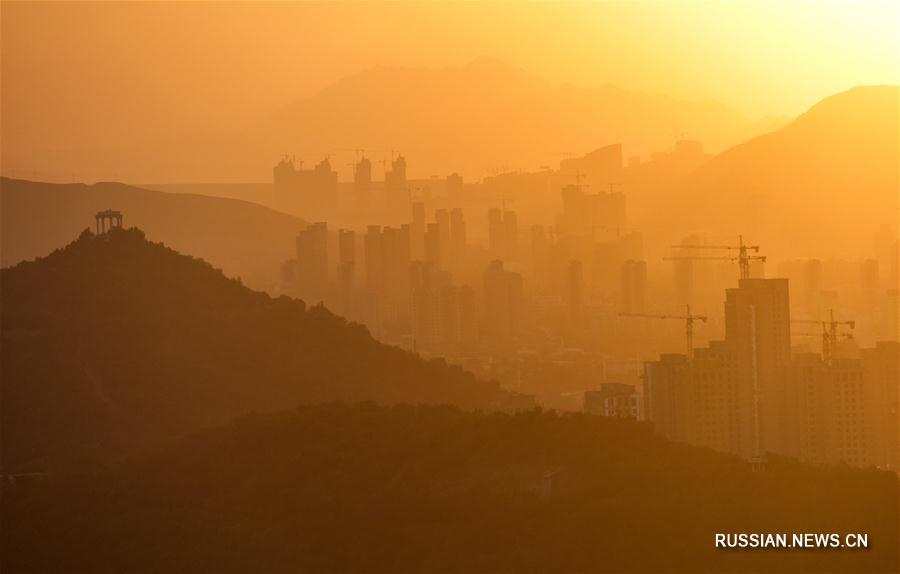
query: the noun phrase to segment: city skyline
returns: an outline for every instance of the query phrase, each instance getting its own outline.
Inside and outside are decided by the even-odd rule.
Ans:
[[[895,2],[83,2],[0,2],[0,567],[3,572],[439,573],[880,573],[900,570],[900,101],[900,6]]]

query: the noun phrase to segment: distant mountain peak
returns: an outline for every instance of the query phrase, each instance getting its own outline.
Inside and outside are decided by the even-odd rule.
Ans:
[[[900,86],[860,86],[824,98],[799,117],[781,128],[728,149],[700,167],[668,192],[672,207],[656,211],[667,218],[680,217],[686,228],[694,226],[715,234],[741,228],[766,248],[771,258],[855,258],[871,249],[871,235],[881,225],[897,218],[890,213],[897,200],[899,158],[897,128],[900,123]],[[654,225],[660,222],[651,219],[644,223]]]

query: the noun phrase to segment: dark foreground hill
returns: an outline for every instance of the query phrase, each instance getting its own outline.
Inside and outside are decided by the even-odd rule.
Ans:
[[[289,408],[301,402],[340,400],[371,400],[383,403],[445,403],[467,408],[492,409],[509,396],[495,384],[478,381],[470,374],[439,361],[427,362],[414,355],[376,342],[363,327],[345,321],[320,307],[307,309],[302,301],[286,298],[273,299],[224,276],[207,263],[147,241],[140,229],[115,229],[99,237],[86,230],[78,240],[44,258],[0,271],[0,329],[2,337],[2,461],[4,470],[44,470],[62,465],[90,466],[138,445],[154,444],[196,428],[219,423],[250,411]]]
[[[467,413],[447,406],[307,406],[291,412],[252,416],[187,438],[164,452],[116,470],[98,474],[61,476],[6,488],[3,518],[3,569],[8,572],[850,572],[895,572],[897,567],[897,477],[890,473],[810,466],[774,460],[765,473],[753,473],[745,462],[712,451],[664,442],[642,424],[582,415],[559,415],[534,411],[515,415]],[[868,550],[715,550],[716,533],[868,533]]]
[[[143,228],[151,240],[163,242],[175,249],[205,259],[231,277],[240,277],[249,286],[270,292],[280,284],[282,263],[294,255],[295,237],[307,225],[301,219],[258,205],[268,198],[255,199],[259,192],[258,186],[246,186],[249,201],[182,193],[166,193],[113,182],[92,184],[57,184],[0,178],[0,238],[2,245],[0,263],[4,268],[46,254],[69,241],[83,229],[93,224],[96,211],[111,209],[123,211],[125,225]]]

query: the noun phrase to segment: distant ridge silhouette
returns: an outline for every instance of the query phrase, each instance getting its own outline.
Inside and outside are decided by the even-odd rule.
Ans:
[[[79,232],[94,221],[94,214],[101,209],[114,208],[124,212],[126,227],[137,226],[144,228],[152,240],[161,241],[178,250],[207,260],[230,276],[239,277],[252,288],[272,290],[280,284],[280,265],[295,254],[293,247],[297,232],[307,224],[302,220],[247,201],[186,194],[173,194],[139,188],[119,183],[77,184],[57,184],[0,178],[0,237],[3,246],[0,261],[5,267],[46,254],[70,241]]]
[[[499,166],[531,168],[560,159],[548,156],[548,152],[573,150],[580,153],[610,143],[623,143],[629,150],[637,147],[645,153],[670,147],[680,132],[705,142],[709,150],[716,151],[743,140],[756,122],[713,100],[691,101],[627,90],[608,85],[595,89],[578,88],[571,84],[556,86],[493,57],[482,56],[466,65],[434,69],[378,65],[337,81],[317,93],[270,113],[266,119],[241,132],[146,144],[129,149],[97,150],[88,142],[80,149],[64,153],[51,150],[27,150],[42,157],[42,166],[29,166],[59,174],[81,173],[82,179],[109,178],[117,172],[120,180],[136,182],[225,182],[268,181],[272,163],[284,152],[307,156],[306,161],[340,149],[366,148],[377,162],[393,150],[402,150],[410,160],[411,177],[425,177],[459,172],[469,179],[481,177]],[[26,151],[8,148],[7,165],[28,164],[18,154]]]
[[[760,136],[723,152],[664,193],[668,206],[653,213],[683,224],[686,229],[704,229],[713,234],[734,235],[737,228],[765,245],[769,254],[789,253],[793,256],[854,257],[871,252],[873,236],[880,225],[897,222],[898,192],[900,185],[900,86],[862,86],[825,98],[788,125],[772,133]],[[663,225],[664,221],[647,219],[647,225]]]

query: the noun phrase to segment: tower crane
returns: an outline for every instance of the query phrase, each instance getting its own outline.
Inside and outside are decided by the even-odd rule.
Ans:
[[[756,245],[745,245],[743,241],[743,236],[739,236],[739,241],[737,246],[729,245],[673,245],[672,248],[681,249],[715,249],[737,251],[737,255],[733,256],[729,255],[725,256],[677,256],[665,257],[664,260],[725,260],[739,263],[740,275],[740,279],[747,279],[750,275],[750,261],[757,261],[766,262],[766,256],[758,254],[760,247]],[[757,253],[751,256],[750,252]]]
[[[834,317],[834,312],[831,308],[828,320],[793,320],[792,323],[805,324],[820,324],[822,328],[822,354],[824,362],[829,365],[833,364],[836,358],[837,345],[840,338],[852,339],[853,333],[842,333],[838,331],[842,327],[847,327],[852,331],[855,327],[855,321],[850,320],[840,321],[836,321]]]
[[[707,322],[707,316],[695,315],[691,313],[690,305],[686,305],[686,315],[665,315],[634,313],[619,313],[620,316],[631,317],[637,317],[663,319],[676,319],[685,321],[686,341],[686,347],[688,360],[693,358],[693,326],[695,321]]]

